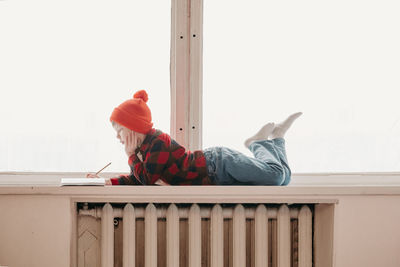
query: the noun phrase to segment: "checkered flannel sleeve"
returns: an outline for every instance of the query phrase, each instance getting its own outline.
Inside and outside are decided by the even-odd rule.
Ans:
[[[136,154],[134,154],[129,157],[128,163],[131,169],[131,173],[128,175],[121,175],[115,178],[110,178],[112,185],[143,185],[143,183],[138,179],[133,170],[135,165],[139,164],[141,162],[140,161]]]

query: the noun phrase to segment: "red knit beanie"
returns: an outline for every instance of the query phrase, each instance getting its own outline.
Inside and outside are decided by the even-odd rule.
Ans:
[[[148,96],[145,90],[140,90],[135,93],[133,99],[128,100],[124,102],[114,109],[111,115],[110,120],[115,122],[133,131],[145,134],[151,130],[153,125],[152,121],[151,112],[149,108],[146,103],[148,100]]]

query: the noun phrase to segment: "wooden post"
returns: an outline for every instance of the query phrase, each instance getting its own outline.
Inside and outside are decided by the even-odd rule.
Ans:
[[[193,150],[202,149],[202,82],[203,78],[202,74],[203,44],[203,0],[191,0],[190,3],[190,78],[189,76],[190,82],[189,117],[189,149]]]
[[[202,40],[203,0],[172,0],[171,29],[171,62],[170,66],[171,84],[171,136],[180,144],[191,150],[201,149],[202,143],[201,139],[202,123]]]

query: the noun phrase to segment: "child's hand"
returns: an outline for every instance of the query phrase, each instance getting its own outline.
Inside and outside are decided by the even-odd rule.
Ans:
[[[88,173],[86,176],[86,178],[101,178],[101,177],[93,173]]]
[[[135,136],[133,131],[129,131],[128,135],[126,136],[125,145],[125,151],[128,157],[129,157],[135,153],[136,145],[136,141]]]
[[[165,182],[161,179],[159,179],[154,183],[161,186],[169,186],[171,185]]]
[[[97,175],[92,173],[89,173],[85,176],[88,178],[103,178]],[[105,185],[112,185],[111,179],[105,179]]]

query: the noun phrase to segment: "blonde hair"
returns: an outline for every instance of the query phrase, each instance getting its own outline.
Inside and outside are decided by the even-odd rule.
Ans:
[[[142,134],[127,128],[114,121],[111,121],[113,127],[118,126],[123,127],[134,133],[136,144],[137,147],[139,147],[142,143],[144,139],[145,135],[146,134]]]

